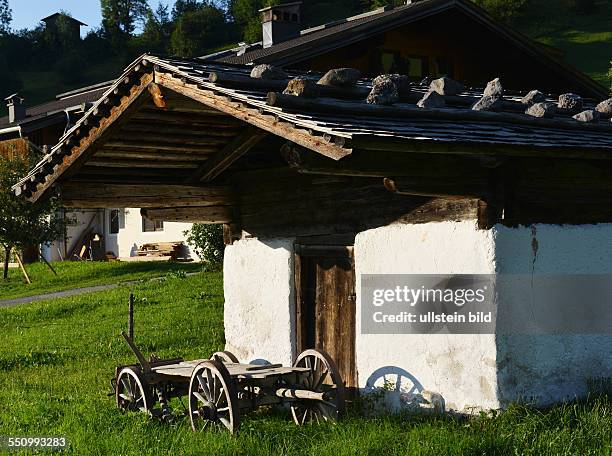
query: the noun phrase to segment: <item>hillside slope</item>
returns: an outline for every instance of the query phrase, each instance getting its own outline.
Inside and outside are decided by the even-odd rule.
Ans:
[[[530,0],[529,6],[514,25],[519,31],[536,40],[564,51],[564,60],[573,65],[593,78],[606,87],[612,87],[612,80],[609,72],[612,65],[612,0],[597,0],[596,9],[592,14],[578,14],[563,7],[564,0]]]

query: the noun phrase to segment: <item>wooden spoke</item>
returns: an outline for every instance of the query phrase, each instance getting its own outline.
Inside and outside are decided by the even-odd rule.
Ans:
[[[294,402],[291,408],[293,417],[296,424],[301,425],[308,423],[335,422],[344,410],[344,386],[335,363],[328,354],[320,350],[309,349],[300,354],[296,360],[293,366],[309,368],[307,374],[299,377],[298,387],[318,393],[324,393],[325,400],[305,399]]]
[[[192,429],[196,432],[201,432],[211,425],[217,428],[224,428],[233,433],[237,431],[240,423],[240,418],[237,395],[235,391],[233,382],[227,370],[220,360],[211,360],[200,363],[193,371],[189,387],[189,412]]]
[[[212,401],[211,393],[206,382],[204,380],[201,375],[197,375],[196,377],[202,391],[206,397],[208,401]]]
[[[150,412],[153,403],[151,391],[149,386],[141,377],[135,369],[128,367],[121,370],[117,378],[115,389],[116,406],[125,411],[139,411]]]

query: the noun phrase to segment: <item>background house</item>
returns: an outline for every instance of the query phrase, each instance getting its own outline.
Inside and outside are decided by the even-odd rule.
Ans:
[[[62,44],[73,44],[81,39],[80,30],[81,26],[86,26],[88,25],[62,12],[58,12],[40,20],[45,23],[45,26],[48,36],[61,37],[68,42]]]
[[[399,73],[409,75],[414,81],[445,76],[467,82],[474,87],[481,87],[498,75],[503,73],[506,89],[519,90],[529,86],[545,87],[551,92],[562,93],[574,90],[585,96],[604,97],[609,90],[564,62],[560,51],[536,42],[494,19],[484,10],[468,0],[422,0],[408,2],[395,8],[388,6],[369,12],[304,29],[300,25],[300,2],[279,5],[262,10],[263,41],[212,55],[207,59],[224,63],[241,64],[257,64],[268,63],[298,70],[325,71],[333,67],[352,67],[371,77],[385,73]]]

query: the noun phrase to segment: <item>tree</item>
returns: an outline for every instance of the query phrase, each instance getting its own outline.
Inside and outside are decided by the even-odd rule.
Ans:
[[[110,40],[115,46],[121,46],[131,36],[136,28],[136,24],[140,21],[145,21],[149,8],[146,0],[100,0],[102,13],[102,25],[106,38]]]
[[[273,3],[265,0],[231,0],[229,7],[230,12],[235,22],[243,33],[243,39],[247,42],[251,43],[260,40],[262,35],[260,16],[258,10]]]
[[[201,260],[212,265],[218,265],[223,262],[224,252],[224,248],[223,229],[222,225],[208,224],[194,224],[191,229],[183,233],[187,238],[187,243],[194,248],[195,252]]]
[[[210,5],[206,5],[196,11],[183,14],[176,23],[171,39],[171,44],[172,52],[181,57],[193,57],[204,53],[220,45],[225,44],[228,30],[224,12],[218,8]]]
[[[176,0],[172,12],[172,21],[175,22],[179,20],[183,15],[187,13],[191,13],[196,11],[202,6],[198,0]]]
[[[4,151],[0,156],[0,244],[4,249],[5,256],[3,278],[8,280],[8,265],[11,252],[15,249],[22,249],[28,246],[49,243],[65,234],[65,224],[63,220],[54,216],[59,207],[57,200],[53,198],[42,201],[31,203],[24,198],[16,196],[11,188],[20,178],[26,174],[30,163],[38,158],[33,154],[19,153],[15,150]]]
[[[66,11],[60,11],[60,15],[53,26],[47,26],[42,32],[43,38],[50,52],[56,55],[60,54],[70,49],[74,49],[78,43],[78,39],[75,39],[73,25],[71,22],[72,17],[70,13]]]
[[[12,21],[12,11],[9,6],[8,0],[0,0],[0,35],[5,35],[10,33],[10,25]]]
[[[139,53],[146,52],[165,52],[172,32],[172,22],[170,18],[169,9],[167,5],[160,3],[155,11],[149,9],[143,31],[140,35],[134,38],[132,44]]]

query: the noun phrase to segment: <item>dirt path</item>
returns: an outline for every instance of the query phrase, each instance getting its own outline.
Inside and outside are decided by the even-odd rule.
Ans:
[[[47,300],[81,295],[83,294],[114,289],[123,286],[127,285],[127,286],[139,283],[142,280],[134,280],[112,284],[78,288],[55,292],[29,296],[4,300],[0,300],[0,308],[6,307],[10,307],[22,304]],[[200,274],[200,272],[194,272],[186,274],[189,276]],[[147,280],[159,280],[165,277],[155,277]]]
[[[0,300],[0,307],[9,307],[21,304],[59,298],[74,296],[94,292],[107,290],[116,288],[122,285],[128,285],[135,282],[128,282],[124,283],[114,284],[96,286],[79,288],[55,292],[5,300]]]

